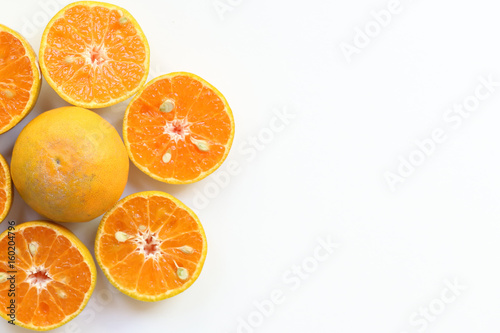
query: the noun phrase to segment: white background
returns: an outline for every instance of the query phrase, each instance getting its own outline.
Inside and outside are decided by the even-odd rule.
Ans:
[[[176,196],[196,211],[206,230],[209,246],[207,261],[197,282],[183,294],[157,303],[143,303],[116,292],[99,270],[96,291],[83,314],[55,332],[302,332],[341,333],[488,332],[500,330],[500,269],[500,148],[500,86],[496,86],[467,118],[444,119],[455,103],[472,102],[481,77],[500,82],[500,7],[493,1],[403,0],[382,28],[370,13],[393,8],[390,0],[285,1],[207,0],[113,1],[135,15],[151,45],[151,77],[175,71],[190,71],[208,80],[226,96],[234,112],[237,133],[227,161],[215,174],[193,185],[174,186],[152,180],[131,164],[130,178],[124,196],[141,190],[163,190]],[[0,22],[24,34],[37,51],[43,30],[52,15],[68,1],[48,0],[1,1]],[[9,162],[13,145],[20,130],[39,113],[67,104],[44,81],[39,101],[30,115],[11,131],[0,136],[0,152]],[[15,202],[7,219],[22,222],[39,218],[15,192]],[[91,250],[99,218],[88,223],[67,225]],[[412,157],[420,163],[391,189],[385,173],[397,173],[402,159]],[[96,111],[120,130],[127,101],[111,108]],[[423,156],[415,142],[427,141],[438,128],[447,138]],[[329,238],[339,245],[331,253],[314,251]],[[357,52],[347,58],[340,47],[357,44]],[[275,119],[277,113],[294,115],[284,125]],[[269,311],[271,295],[282,292],[283,296]],[[25,331],[0,322],[1,332]],[[356,29],[372,29],[367,42]],[[294,266],[309,271],[305,276],[291,272]],[[227,168],[230,163],[238,169],[230,175]],[[448,284],[459,284],[462,289],[452,290]],[[262,310],[255,304],[266,304],[267,310]],[[210,197],[202,204],[202,193]],[[216,5],[230,6],[218,11]]]

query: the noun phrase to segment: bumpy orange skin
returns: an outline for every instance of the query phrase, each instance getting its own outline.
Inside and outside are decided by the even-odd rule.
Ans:
[[[14,146],[11,162],[11,172],[14,185],[25,202],[37,212],[57,222],[87,222],[99,216],[111,208],[120,198],[128,179],[129,161],[125,147],[115,128],[104,119],[92,111],[77,107],[63,107],[43,113],[31,121],[21,132]]]

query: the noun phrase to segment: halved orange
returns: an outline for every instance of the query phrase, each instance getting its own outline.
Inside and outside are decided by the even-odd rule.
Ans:
[[[12,183],[9,169],[8,165],[6,161],[2,155],[0,155],[0,224],[5,218],[10,210],[12,202]]]
[[[100,108],[113,105],[126,99],[135,94],[146,81],[149,68],[149,48],[147,40],[139,25],[129,12],[120,7],[105,3],[89,1],[79,1],[66,6],[51,19],[43,34],[40,49],[40,66],[43,74],[50,86],[65,100],[74,105],[86,108]]]
[[[0,24],[0,134],[7,132],[23,119],[33,108],[37,100],[40,91],[41,83],[41,76],[35,54],[28,41],[19,34],[6,26]]]
[[[105,214],[98,228],[95,245],[95,255],[98,263],[109,280],[117,289],[133,298],[143,301],[157,301],[177,295],[193,284],[200,274],[206,257],[207,249],[206,237],[202,226],[197,216],[184,204],[169,194],[157,191],[146,191],[131,195],[118,202],[115,207]]]
[[[96,280],[96,268],[91,255],[85,246],[68,229],[49,222],[37,221],[31,221],[16,226],[12,226],[0,235],[0,316],[9,321],[14,320],[15,325],[35,330],[43,331],[56,328],[68,322],[78,315],[85,307],[94,289]]]
[[[123,133],[124,141],[132,161],[139,169],[155,179],[168,183],[179,184],[192,183],[204,178],[213,172],[223,163],[229,152],[234,136],[234,121],[232,112],[225,98],[216,88],[200,77],[187,72],[177,72],[158,77],[150,82],[136,95],[127,108],[124,119]]]

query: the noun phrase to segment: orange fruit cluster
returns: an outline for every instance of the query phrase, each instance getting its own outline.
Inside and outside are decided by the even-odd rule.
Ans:
[[[61,98],[73,105],[41,113],[24,127],[15,143],[10,164],[0,155],[0,223],[7,217],[12,203],[12,183],[28,206],[52,221],[32,221],[16,225],[12,220],[0,237],[0,316],[17,325],[34,330],[48,330],[64,325],[80,313],[90,298],[96,283],[96,268],[90,252],[71,231],[53,222],[87,222],[103,214],[95,239],[95,258],[110,283],[126,295],[142,301],[157,301],[177,295],[192,285],[201,273],[207,253],[207,243],[205,233],[197,215],[179,200],[164,192],[148,191],[132,194],[120,200],[128,180],[129,159],[143,172],[156,180],[173,184],[186,184],[198,181],[213,173],[228,156],[234,136],[234,119],[227,101],[215,87],[195,74],[180,72],[163,75],[146,84],[150,64],[149,45],[144,33],[132,15],[124,9],[108,3],[81,1],[66,6],[50,20],[42,35],[38,61],[34,52],[23,36],[0,24],[0,134],[7,132],[22,120],[33,108],[40,92],[41,74]],[[133,96],[123,118],[123,141],[114,127],[95,112],[88,110],[114,105]]]

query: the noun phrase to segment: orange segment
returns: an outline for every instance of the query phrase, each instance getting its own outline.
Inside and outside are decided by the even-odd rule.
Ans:
[[[125,9],[111,4],[89,1],[74,2],[67,6],[54,16],[46,28],[42,37],[40,52],[40,65],[43,75],[54,90],[64,99],[71,104],[87,108],[100,108],[113,105],[126,99],[135,94],[146,81],[149,68],[149,47],[145,36],[137,22]]]
[[[52,223],[39,221],[32,221],[16,226],[10,235],[14,234],[15,250],[15,261],[12,262],[8,255],[10,240],[8,230],[0,235],[0,316],[8,320],[12,320],[7,308],[11,303],[12,299],[15,303],[15,324],[22,327],[41,331],[50,330],[63,325],[78,315],[86,305],[94,289],[96,280],[96,269],[91,255],[84,245],[67,229]],[[8,293],[11,283],[9,279],[13,275],[15,279],[16,288],[14,296]]]
[[[129,105],[125,114],[123,132],[124,140],[131,159],[136,166],[150,176],[158,180],[169,183],[192,183],[202,179],[217,169],[224,161],[230,150],[234,135],[234,122],[232,112],[225,98],[217,89],[201,78],[191,73],[178,72],[161,76],[148,83],[136,96]]]
[[[30,258],[33,266],[40,266],[44,264],[58,235],[57,235],[56,231],[45,227],[34,227],[23,230],[23,236],[25,240],[28,245],[28,250],[31,254]]]
[[[31,111],[35,104],[39,94],[41,83],[41,75],[38,67],[35,53],[27,41],[21,35],[5,26],[0,24],[0,134],[8,131],[18,123]]]
[[[0,155],[0,224],[5,218],[10,210],[12,202],[12,183],[8,164],[2,155]]]
[[[56,297],[55,299],[58,305],[63,311],[65,315],[70,315],[78,311],[80,304],[84,303],[85,294],[73,288],[67,284],[60,283],[60,282],[55,281],[46,287],[47,289],[52,295],[63,294],[69,295],[65,298],[60,297]]]
[[[207,247],[205,234],[199,219],[191,210],[178,200],[166,193],[155,191],[149,191],[133,194],[123,199],[103,217],[97,232],[95,246],[96,260],[111,283],[122,292],[136,299],[144,301],[157,301],[179,294],[193,284],[200,274],[206,257]]]

